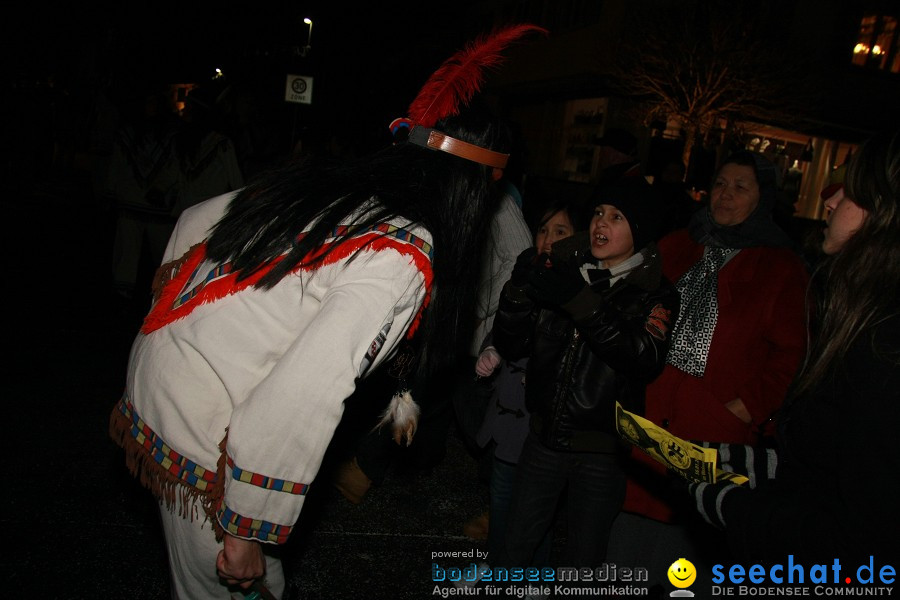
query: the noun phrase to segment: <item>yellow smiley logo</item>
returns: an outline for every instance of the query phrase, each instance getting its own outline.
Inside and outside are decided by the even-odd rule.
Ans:
[[[696,578],[697,573],[693,564],[689,561],[683,558],[678,558],[669,568],[668,573],[668,578],[671,584],[677,588],[686,588],[693,584]]]

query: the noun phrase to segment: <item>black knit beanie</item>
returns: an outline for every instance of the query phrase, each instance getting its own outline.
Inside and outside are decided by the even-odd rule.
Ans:
[[[630,227],[633,239],[635,253],[639,252],[648,244],[655,239],[660,216],[657,212],[657,206],[654,195],[656,191],[641,177],[623,179],[614,184],[600,188],[595,197],[594,206],[605,204],[615,206],[626,218]]]

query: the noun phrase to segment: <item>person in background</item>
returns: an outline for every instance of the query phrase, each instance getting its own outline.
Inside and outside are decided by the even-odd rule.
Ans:
[[[146,282],[140,277],[142,262],[159,265],[176,221],[171,212],[177,200],[179,185],[179,173],[173,145],[181,127],[165,85],[149,83],[134,90],[122,103],[122,118],[115,135],[115,140],[106,172],[106,179],[100,186],[102,195],[110,199],[116,214],[115,236],[112,257],[113,289],[119,297],[129,302],[148,300],[151,294],[149,276]]]
[[[657,234],[660,238],[673,231],[687,227],[694,212],[702,208],[702,204],[694,200],[690,193],[684,180],[686,169],[680,157],[673,157],[663,162],[653,180],[652,185],[660,198],[661,210],[660,226]]]
[[[638,142],[636,137],[624,128],[613,127],[606,130],[603,136],[595,142],[599,146],[598,167],[600,169],[599,186],[609,185],[633,178],[643,178],[643,171],[641,163],[638,157]]]
[[[555,243],[549,255],[531,248],[521,255],[504,290],[494,329],[494,344],[500,356],[514,361],[528,356],[525,397],[531,415],[530,430],[519,456],[504,545],[495,565],[508,568],[534,566],[535,553],[553,523],[561,497],[566,491],[568,528],[565,566],[595,568],[604,562],[609,529],[624,499],[623,443],[618,440],[614,427],[616,401],[633,410],[641,410],[645,385],[661,371],[669,344],[669,330],[679,305],[674,287],[662,276],[659,254],[647,231],[652,221],[645,199],[634,185],[606,186],[599,192],[587,235],[583,233]]]
[[[694,214],[687,228],[671,233],[659,241],[663,273],[675,283],[682,301],[663,373],[647,387],[645,417],[682,439],[711,440],[743,444],[763,444],[773,435],[773,420],[801,361],[806,346],[806,293],[808,274],[789,237],[771,219],[777,191],[774,165],[756,152],[738,151],[721,163],[712,185],[709,205]],[[610,560],[620,565],[647,567],[659,585],[667,585],[665,573],[675,557],[687,558],[706,576],[718,549],[697,536],[691,513],[684,514],[678,495],[661,475],[663,468],[641,452],[633,451],[624,511],[617,519],[610,542]]]
[[[840,577],[856,577],[856,569],[873,561],[874,584],[884,583],[882,567],[891,564],[889,578],[893,581],[900,558],[900,524],[895,503],[900,493],[900,449],[895,441],[900,423],[900,130],[879,135],[865,142],[849,163],[843,183],[832,186],[824,193],[827,216],[821,247],[824,257],[812,276],[819,292],[812,344],[778,419],[777,450],[764,451],[739,444],[715,444],[728,468],[751,476],[749,484],[739,487],[725,483],[691,485],[692,503],[707,521],[723,529],[737,561],[784,562],[790,554],[798,564],[841,564]]]
[[[492,329],[498,307],[501,290],[510,275],[516,260],[520,253],[531,246],[533,237],[525,220],[521,206],[522,200],[517,187],[506,179],[503,183],[505,189],[499,208],[493,217],[480,271],[471,341],[461,357],[452,382],[448,388],[452,413],[448,421],[453,421],[458,434],[466,444],[470,454],[479,462],[479,478],[486,481],[490,476],[490,457],[479,448],[476,438],[493,391],[493,385],[485,379],[473,379],[473,370],[480,353],[483,341]],[[464,525],[464,529],[469,538],[485,536],[489,517],[484,513]],[[432,393],[440,396],[441,390],[433,389]]]
[[[223,133],[220,121],[221,105],[229,92],[227,85],[211,81],[192,89],[186,97],[182,118],[184,124],[176,137],[174,149],[178,162],[180,176],[177,200],[172,210],[176,218],[186,209],[204,200],[242,188],[244,180],[232,140]]]

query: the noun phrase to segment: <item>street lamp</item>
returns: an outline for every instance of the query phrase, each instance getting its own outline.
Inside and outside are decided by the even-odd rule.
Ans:
[[[304,54],[308,53],[311,47],[311,37],[313,22],[309,17],[303,19],[304,23],[308,25],[308,32],[307,43],[305,47],[305,51]]]

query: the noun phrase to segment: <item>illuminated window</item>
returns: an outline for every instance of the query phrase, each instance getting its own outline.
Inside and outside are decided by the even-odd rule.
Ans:
[[[857,41],[853,49],[852,64],[889,71],[895,73],[900,73],[900,44],[897,39],[897,18],[893,16],[868,14],[864,16],[861,21]]]

